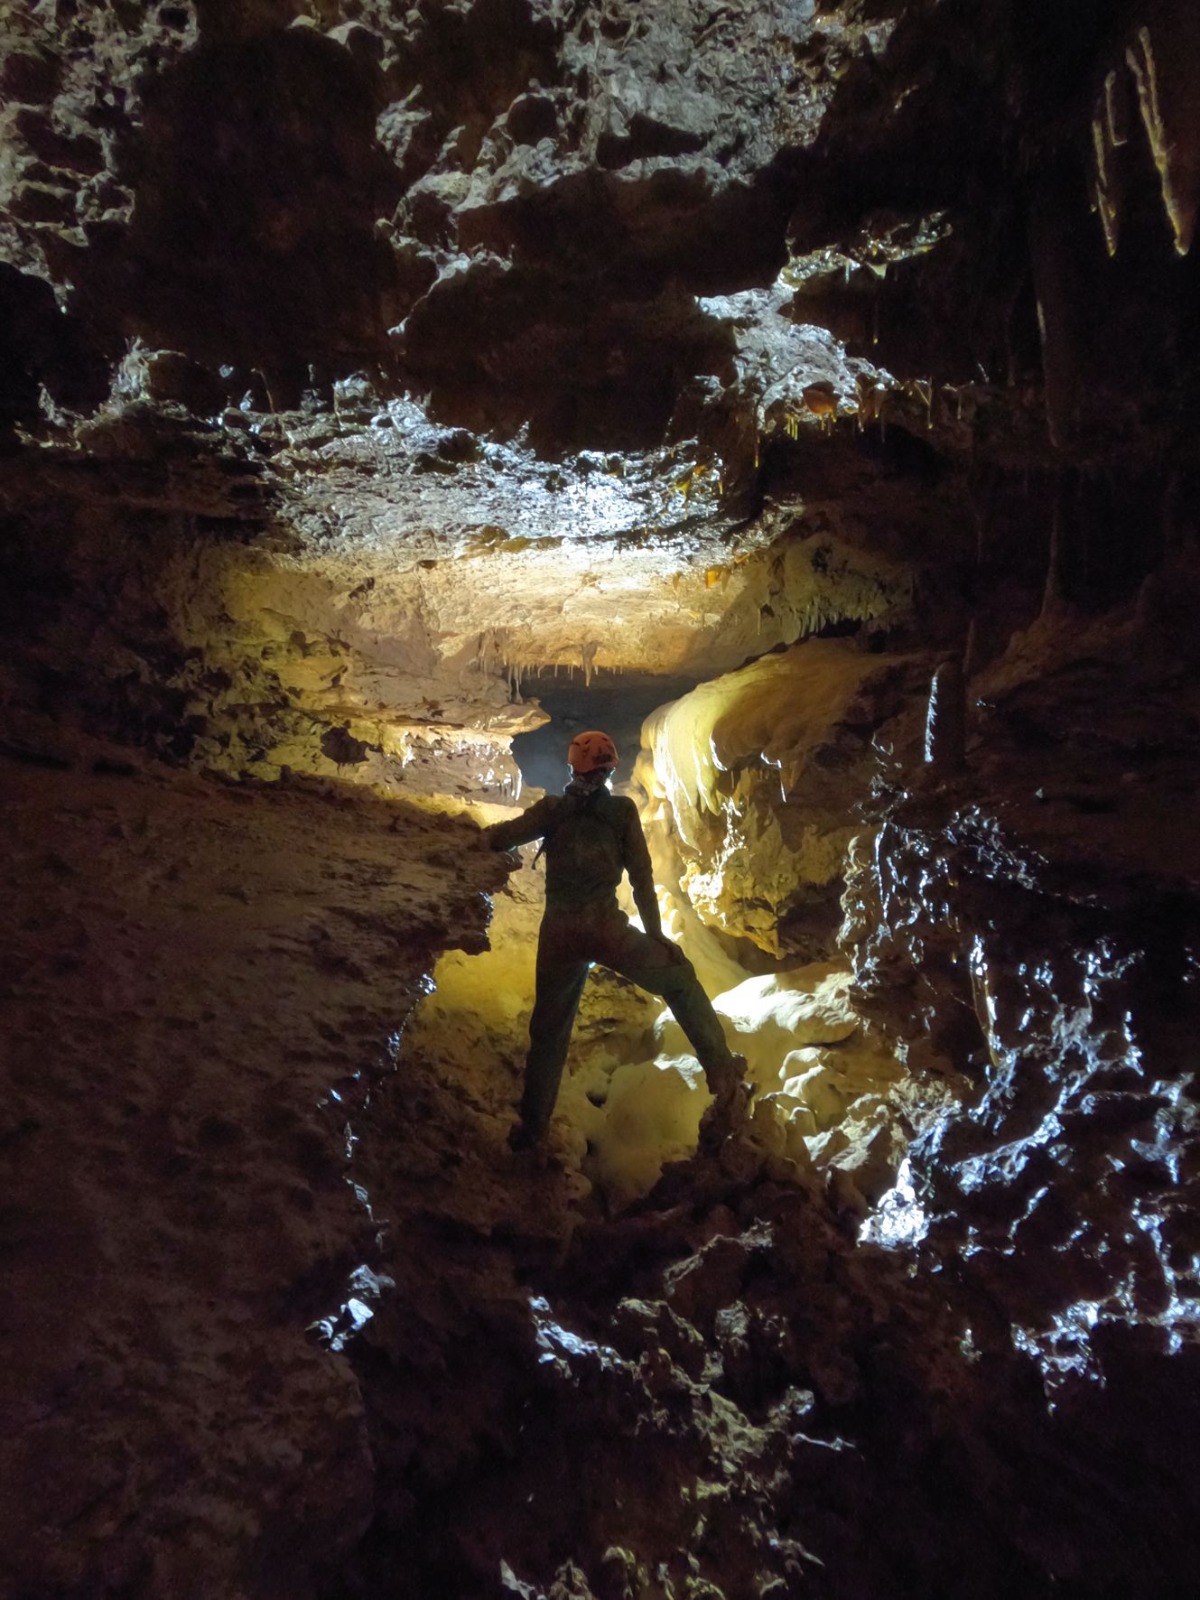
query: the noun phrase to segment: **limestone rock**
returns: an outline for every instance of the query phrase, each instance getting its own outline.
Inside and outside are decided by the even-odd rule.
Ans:
[[[644,730],[649,757],[638,773],[659,810],[678,861],[681,888],[704,921],[753,942],[772,955],[820,955],[828,948],[834,905],[842,890],[845,857],[856,830],[849,819],[851,807],[865,796],[875,769],[871,732],[895,708],[913,679],[913,662],[870,655],[838,641],[809,641],[706,684],[658,714]]]

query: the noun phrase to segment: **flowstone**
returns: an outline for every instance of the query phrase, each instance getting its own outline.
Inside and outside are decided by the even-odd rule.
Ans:
[[[919,663],[912,657],[869,654],[852,641],[810,639],[706,683],[647,719],[636,777],[647,794],[652,847],[673,867],[684,896],[704,923],[749,941],[773,958],[829,955],[850,842],[861,829],[852,808],[865,797],[878,767],[871,734],[921,683]]]

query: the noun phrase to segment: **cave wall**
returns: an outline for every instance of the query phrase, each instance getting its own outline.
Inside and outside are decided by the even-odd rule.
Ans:
[[[205,0],[144,7],[63,0],[5,6],[0,44],[0,653],[13,924],[6,1009],[13,1298],[9,1527],[16,1594],[612,1595],[1184,1593],[1194,1571],[1195,1085],[1190,1059],[1197,977],[1195,530],[1197,23],[1187,0],[1029,6],[1014,0],[776,0],[765,6]],[[714,985],[745,969],[774,1004],[814,956],[839,997],[830,1037],[780,1041],[730,1001],[768,1112],[714,1158],[691,1155],[699,1104],[669,1031],[599,988],[581,1027],[579,1061],[629,1027],[625,1077],[576,1075],[569,1159],[543,1174],[505,1164],[522,1019],[487,1016],[535,917],[524,889],[497,916],[496,966],[457,969],[399,1057],[390,1043],[446,944],[476,948],[500,872],[447,810],[517,797],[509,741],[540,721],[538,673],[691,675],[701,686],[650,727],[641,768],[670,912]],[[949,661],[963,683],[925,755],[926,684]],[[607,1121],[650,1122],[659,1127],[604,1150]]]
[[[158,765],[149,774],[129,760],[129,746],[98,740],[52,762],[4,757],[5,894],[3,1027],[2,1232],[7,1289],[0,1327],[4,1350],[0,1582],[7,1595],[309,1593],[353,1546],[373,1515],[372,1469],[360,1389],[334,1341],[373,1290],[379,1228],[365,1191],[348,1181],[349,1124],[372,1085],[396,1071],[396,1043],[441,948],[486,943],[487,891],[504,877],[492,859],[468,851],[469,822],[387,806],[367,795],[274,785],[260,796]]]

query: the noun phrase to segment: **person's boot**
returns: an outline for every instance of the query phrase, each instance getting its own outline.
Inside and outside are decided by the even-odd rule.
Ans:
[[[722,1072],[712,1103],[701,1119],[699,1131],[698,1152],[704,1154],[714,1154],[728,1137],[740,1130],[747,1120],[750,1101],[754,1092],[754,1086],[745,1080],[746,1063],[745,1056],[733,1055],[727,1070]]]
[[[514,1153],[538,1149],[541,1142],[541,1137],[533,1131],[522,1121],[518,1121],[510,1131],[507,1140],[508,1149]]]
[[[508,1134],[507,1147],[516,1160],[518,1166],[537,1172],[545,1172],[552,1169],[565,1169],[569,1164],[563,1151],[550,1141],[548,1128],[538,1133],[519,1120]]]

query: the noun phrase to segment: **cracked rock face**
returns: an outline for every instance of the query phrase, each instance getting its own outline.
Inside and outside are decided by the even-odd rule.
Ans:
[[[132,334],[251,371],[284,404],[313,364],[323,372],[397,361],[452,407],[489,388],[496,417],[508,420],[519,397],[527,420],[561,441],[625,444],[660,433],[672,404],[673,370],[715,338],[682,289],[723,291],[761,280],[780,266],[787,191],[779,170],[780,148],[810,143],[847,65],[883,47],[889,28],[833,18],[816,31],[808,0],[738,10],[709,6],[570,8],[540,0],[455,6],[339,7],[164,6],[133,21],[96,6],[72,7],[70,25],[58,31],[31,8],[17,7],[5,75],[12,101],[11,234],[16,264],[73,281],[77,303],[110,341]],[[589,315],[602,284],[603,318]],[[594,381],[562,383],[571,370]]]

